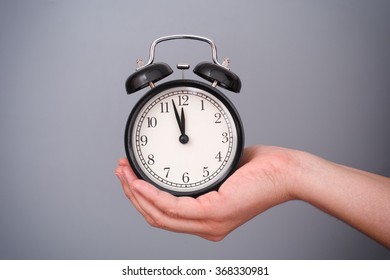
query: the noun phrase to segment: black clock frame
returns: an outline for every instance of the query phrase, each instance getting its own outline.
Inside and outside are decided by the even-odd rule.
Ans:
[[[162,190],[170,193],[176,196],[187,196],[196,197],[219,188],[222,184],[237,168],[243,152],[245,139],[244,134],[243,125],[237,110],[230,100],[220,91],[212,86],[196,80],[184,80],[175,80],[164,83],[157,86],[148,91],[136,104],[130,114],[126,124],[124,141],[126,154],[130,164],[137,177],[142,179]],[[138,165],[132,144],[133,134],[133,126],[138,115],[145,104],[147,102],[156,95],[165,90],[177,87],[192,87],[207,91],[222,102],[230,113],[237,129],[237,148],[232,163],[223,177],[211,185],[202,189],[195,191],[184,192],[174,191],[160,186],[154,182],[144,173],[139,165]]]

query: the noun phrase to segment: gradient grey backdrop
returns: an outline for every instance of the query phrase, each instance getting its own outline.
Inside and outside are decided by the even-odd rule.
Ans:
[[[123,137],[125,122],[132,107],[144,92],[131,96],[125,94],[124,81],[135,69],[135,59],[141,57],[147,60],[149,44],[156,38],[166,35],[182,33],[202,35],[213,39],[217,44],[220,59],[227,56],[231,58],[231,69],[241,77],[243,84],[242,92],[238,95],[228,93],[240,112],[245,126],[247,146],[258,143],[276,145],[305,150],[337,162],[390,177],[390,1],[203,1],[10,1],[0,0],[0,259],[233,259],[299,259],[390,258],[388,250],[340,221],[302,202],[294,201],[273,208],[239,228],[221,242],[214,243],[192,236],[168,232],[150,227],[128,202],[114,173],[118,158],[124,156]],[[168,62],[173,67],[178,63],[194,64],[211,58],[208,44],[192,41],[171,41],[158,46],[155,60]],[[186,77],[196,78],[190,71]],[[171,78],[180,78],[178,71]]]

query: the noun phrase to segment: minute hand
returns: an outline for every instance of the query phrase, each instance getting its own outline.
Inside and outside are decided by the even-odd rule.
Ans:
[[[177,122],[180,130],[181,135],[184,135],[185,133],[185,128],[183,128],[183,123],[180,117],[175,104],[173,99],[172,102],[173,106],[176,119]],[[184,117],[183,108],[181,112],[182,117]]]
[[[184,110],[185,109],[181,108],[181,116],[180,118],[175,104],[173,100],[172,101],[172,102],[175,114],[176,120],[178,124],[180,130],[181,136],[180,134],[179,139],[180,143],[185,144],[189,142],[189,138],[185,133],[185,121]]]

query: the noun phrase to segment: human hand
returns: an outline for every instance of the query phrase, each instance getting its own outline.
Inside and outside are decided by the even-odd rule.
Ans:
[[[257,215],[274,206],[292,198],[289,188],[294,182],[293,164],[291,164],[293,160],[292,151],[283,148],[259,146],[246,148],[239,169],[223,183],[219,190],[207,193],[196,198],[188,197],[176,197],[166,192],[160,190],[145,181],[138,179],[129,165],[127,159],[123,158],[119,160],[119,165],[116,170],[116,174],[120,180],[124,191],[127,197],[138,211],[142,214],[147,222],[152,226],[172,231],[197,235],[208,240],[217,241],[221,240],[233,230]]]

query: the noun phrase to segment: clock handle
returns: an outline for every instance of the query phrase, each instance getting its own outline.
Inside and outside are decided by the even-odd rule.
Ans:
[[[148,62],[144,65],[140,66],[137,70],[141,69],[150,65],[153,63],[155,55],[155,49],[157,45],[158,44],[165,41],[180,39],[188,39],[202,41],[207,43],[211,46],[212,54],[212,61],[216,64],[220,66],[228,69],[227,67],[222,64],[218,62],[217,53],[217,49],[215,43],[211,40],[205,37],[198,36],[194,35],[169,35],[171,36],[167,36],[159,38],[152,42],[152,43],[150,47],[149,58]]]
[[[205,37],[193,35],[171,35],[169,36],[161,37],[152,42],[150,47],[149,60],[145,65],[140,58],[137,61],[138,67],[136,72],[129,77],[126,82],[126,89],[128,94],[135,92],[149,85],[152,89],[154,87],[154,83],[164,78],[173,72],[171,68],[165,63],[154,63],[155,51],[157,44],[165,41],[181,39],[186,39],[202,41],[207,43],[211,46],[213,63],[207,62],[201,62],[194,68],[193,72],[199,76],[211,82],[213,87],[220,86],[226,89],[237,93],[240,92],[241,86],[241,82],[238,76],[232,72],[228,67],[229,60],[226,58],[222,64],[218,62],[216,45],[213,41]]]

